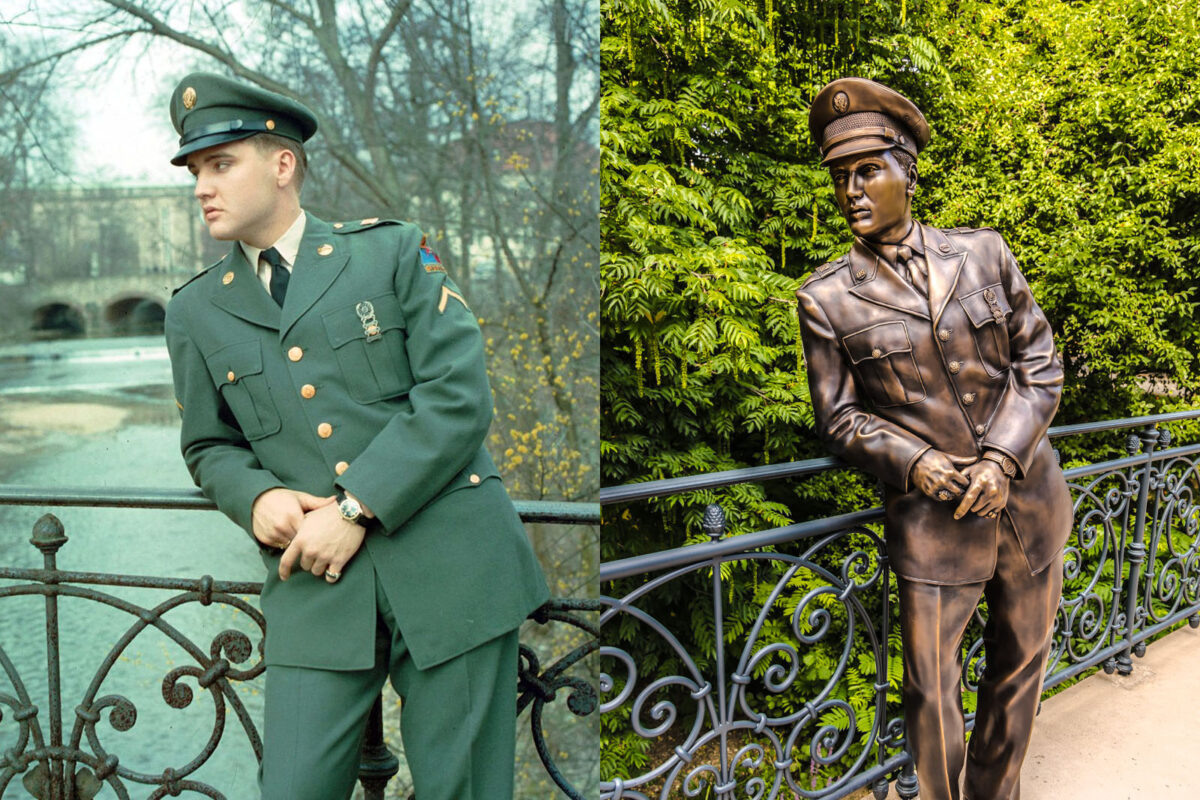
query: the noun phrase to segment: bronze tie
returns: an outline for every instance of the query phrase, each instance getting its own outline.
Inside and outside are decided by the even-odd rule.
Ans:
[[[283,265],[281,256],[276,248],[272,247],[261,252],[260,257],[271,266],[271,273],[269,287],[272,298],[282,307],[285,298],[290,277],[290,273]]]
[[[926,271],[921,259],[915,255],[908,245],[900,245],[895,248],[895,261],[901,274],[923,297],[928,295]]]

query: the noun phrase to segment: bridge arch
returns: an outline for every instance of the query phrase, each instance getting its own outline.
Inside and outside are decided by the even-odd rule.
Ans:
[[[36,338],[67,338],[84,336],[87,331],[87,317],[85,311],[76,304],[63,301],[51,301],[35,307],[33,311],[31,328]]]
[[[165,306],[158,298],[137,292],[114,297],[106,303],[103,312],[103,321],[111,333],[116,336],[151,335],[162,334],[164,330]]]

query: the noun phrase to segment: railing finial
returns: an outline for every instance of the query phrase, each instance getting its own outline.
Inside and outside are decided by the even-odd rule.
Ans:
[[[30,542],[45,554],[49,555],[57,552],[68,540],[62,523],[55,515],[48,513],[38,519],[33,528],[33,533]]]
[[[706,508],[702,524],[702,528],[712,541],[716,541],[720,539],[724,532],[726,523],[726,518],[723,510],[719,504],[709,504]]]

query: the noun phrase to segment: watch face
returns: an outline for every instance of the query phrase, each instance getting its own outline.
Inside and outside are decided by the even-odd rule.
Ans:
[[[357,521],[361,514],[361,507],[352,499],[346,497],[339,505],[339,510],[344,519],[348,521]]]

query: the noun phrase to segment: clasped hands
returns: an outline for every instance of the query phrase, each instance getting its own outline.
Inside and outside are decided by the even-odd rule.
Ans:
[[[298,560],[301,569],[311,572],[315,577],[323,577],[328,572],[337,577],[361,546],[365,535],[365,527],[360,524],[347,522],[339,511],[334,496],[322,497],[277,486],[260,494],[252,505],[253,532],[255,539],[267,546],[284,549],[278,569],[281,580],[288,580]]]
[[[969,512],[994,519],[1006,505],[1008,499],[1010,479],[996,462],[984,458],[959,470],[942,451],[931,448],[920,457],[912,469],[912,480],[916,487],[933,499],[945,502],[962,497],[954,513],[954,518],[959,519]]]

